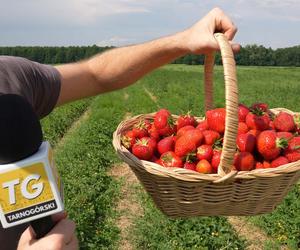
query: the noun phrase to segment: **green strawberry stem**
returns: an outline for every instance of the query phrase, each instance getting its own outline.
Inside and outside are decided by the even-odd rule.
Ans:
[[[252,108],[251,107],[250,112],[258,116],[261,116],[265,114],[265,113],[261,108],[255,107],[257,108]]]
[[[287,148],[288,144],[288,140],[285,138],[277,138],[276,141],[276,147],[279,148],[283,149]]]
[[[213,145],[212,144],[213,149],[217,149],[218,150],[222,149],[223,145],[223,139],[221,138],[217,140],[216,140]]]
[[[186,161],[184,162],[195,162],[196,160],[196,153],[191,153],[187,154],[184,160]]]

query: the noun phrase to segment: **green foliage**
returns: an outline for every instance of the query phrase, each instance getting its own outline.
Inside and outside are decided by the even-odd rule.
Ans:
[[[20,46],[12,47],[0,47],[0,55],[4,55],[24,57],[31,60],[42,63],[49,64],[57,64],[73,62],[88,58],[98,53],[104,52],[105,51],[114,47],[99,47],[95,45],[91,46],[80,46],[58,47],[43,47],[39,46],[29,47]]]
[[[204,96],[203,87],[203,66],[168,65],[161,69],[156,71],[144,78],[140,84],[152,92],[157,98],[157,106],[170,109],[172,113],[178,114],[191,110],[194,115],[201,116],[204,114],[203,103]],[[280,107],[288,108],[294,111],[299,111],[298,101],[300,93],[299,78],[300,80],[300,71],[296,68],[262,67],[238,67],[238,75],[239,93],[240,101],[250,106],[253,102],[267,102],[271,108]],[[132,233],[135,237],[135,242],[137,249],[189,249],[192,245],[186,245],[189,241],[186,239],[192,239],[190,244],[199,244],[193,237],[197,237],[197,231],[203,232],[204,228],[210,223],[208,218],[196,220],[169,220],[162,216],[152,204],[152,201],[146,199],[142,201],[146,212],[144,217],[138,219]],[[272,216],[260,217],[256,220],[256,224],[261,226],[270,236],[277,235],[275,241],[286,244],[293,250],[300,240],[299,233],[299,190],[294,189],[289,194],[285,202],[274,212]],[[216,65],[214,72],[214,86],[215,90],[214,94],[216,106],[224,106],[224,91],[223,68]],[[208,234],[204,236],[208,238],[209,243],[204,243],[197,249],[206,248],[211,249],[220,247],[219,242],[211,239],[212,235]],[[225,228],[230,231],[230,226],[225,223],[222,218],[217,219],[211,219],[218,229]],[[230,233],[226,233],[222,236],[224,245],[224,240]],[[240,241],[237,240],[235,244],[242,246]],[[202,229],[198,224],[205,225]],[[270,242],[266,248],[271,247]],[[230,234],[234,235],[233,231]]]
[[[74,121],[80,117],[82,113],[86,110],[90,103],[91,99],[85,99],[85,100],[74,102],[55,109],[52,113],[43,119],[42,119],[41,123],[43,131],[44,139],[50,141],[51,145],[55,146],[58,141],[65,133],[70,127]]]
[[[226,249],[245,249],[245,241],[239,238],[227,221],[224,217],[203,217],[191,219],[170,219],[165,216],[157,209],[149,198],[144,192],[140,192],[141,200],[141,204],[143,205],[144,215],[140,218],[136,218],[132,232],[133,241],[136,249],[159,249],[170,250],[199,249],[203,250]]]
[[[298,184],[288,195],[285,199],[282,204],[278,206],[276,210],[272,213],[267,215],[261,216],[257,216],[252,218],[252,222],[257,225],[261,227],[270,235],[274,238],[280,243],[288,245],[290,249],[295,249],[295,250],[300,248],[300,218],[299,214],[300,208],[300,184]]]
[[[118,196],[118,184],[106,173],[110,166],[118,161],[111,144],[113,131],[125,116],[154,112],[160,108],[168,108],[172,113],[179,114],[192,110],[192,114],[202,117],[204,113],[203,102],[204,98],[202,66],[168,65],[148,75],[131,87],[102,95],[89,101],[91,105],[90,117],[77,129],[65,139],[65,143],[57,149],[56,161],[65,185],[66,207],[71,217],[77,222],[78,236],[80,241],[81,249],[117,249],[117,242],[119,238],[119,232],[115,224],[115,214],[114,210]],[[136,249],[245,249],[246,245],[244,239],[240,239],[224,217],[206,217],[194,219],[178,220],[168,219],[157,210],[149,197],[138,189],[141,194],[141,203],[144,209],[144,216],[135,220],[131,233]],[[285,107],[295,111],[299,111],[298,101],[300,93],[299,81],[300,73],[297,68],[261,67],[238,67],[238,76],[240,101],[248,105],[260,101],[266,101],[272,107]],[[299,244],[299,189],[295,188],[289,194],[286,199],[271,215],[256,217],[252,220],[281,243],[287,244],[291,249]],[[49,117],[49,121],[43,121],[44,130],[50,140],[54,143],[62,136],[75,118],[87,107],[89,103],[80,103],[55,111],[60,113]],[[223,68],[218,65],[215,69],[215,94],[216,106],[224,106],[224,91]],[[265,249],[277,249],[277,243],[266,242]],[[150,91],[156,98],[156,103],[150,95]]]
[[[111,142],[112,134],[116,124],[115,122],[111,122],[111,114],[113,107],[105,108],[105,102],[101,102],[104,104],[101,109],[98,108],[100,99],[95,99],[91,106],[91,114],[89,118],[78,127],[71,135],[67,136],[63,145],[57,149],[55,159],[64,183],[66,209],[71,217],[76,221],[79,241],[80,240],[80,249],[114,249],[115,242],[117,241],[119,232],[114,223],[115,214],[113,208],[117,199],[118,189],[118,185],[106,172],[108,168],[114,163],[116,159]]]
[[[247,45],[241,48],[240,52],[235,55],[235,58],[237,65],[254,66],[300,66],[300,46],[289,47],[287,48],[282,48],[274,50],[271,48],[266,48],[261,45],[259,46],[255,44],[251,45]],[[177,59],[172,63],[177,64],[181,64],[194,65],[203,64],[204,60],[204,55],[187,55]],[[221,58],[218,53],[216,56],[216,64],[221,65]]]
[[[21,56],[37,62],[51,64],[58,64],[72,62],[88,58],[96,54],[112,48],[114,47],[99,47],[94,45],[92,46],[80,46],[58,47],[42,47],[38,46],[34,47],[24,47],[20,46],[12,47],[0,47],[0,55]],[[292,47],[275,49],[269,48],[263,47],[265,46],[253,44],[242,47],[239,53],[234,56],[238,65],[259,66],[300,66],[300,46],[296,46]],[[179,64],[196,65],[203,64],[204,60],[204,55],[192,55],[190,54],[174,60],[173,64]],[[218,53],[216,56],[216,64],[221,65],[221,58]]]

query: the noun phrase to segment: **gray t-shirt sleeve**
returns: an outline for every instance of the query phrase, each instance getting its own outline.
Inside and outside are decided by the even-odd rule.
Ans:
[[[39,117],[42,118],[50,113],[55,107],[60,92],[61,82],[61,78],[59,72],[53,66],[41,64],[20,57],[0,56],[0,93],[7,94],[17,94],[23,96],[33,107]]]

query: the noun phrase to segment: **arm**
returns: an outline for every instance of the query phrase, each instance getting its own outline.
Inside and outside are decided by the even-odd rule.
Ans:
[[[189,53],[204,54],[214,50],[218,50],[218,46],[213,36],[216,31],[220,31],[224,33],[230,41],[232,40],[237,30],[230,20],[220,9],[216,8],[211,11],[201,20],[188,29],[173,35],[142,44],[126,47],[114,49],[82,62],[71,64],[57,66],[62,78],[62,85],[60,94],[57,105],[61,105],[68,102],[86,97],[91,96],[118,89],[123,88],[135,82],[146,74],[159,67]],[[239,46],[233,45],[233,50],[238,52]]]

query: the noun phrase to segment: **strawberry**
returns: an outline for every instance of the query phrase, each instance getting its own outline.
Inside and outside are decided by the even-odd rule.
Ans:
[[[213,169],[211,165],[207,160],[203,159],[204,160],[200,160],[197,164],[196,167],[196,171],[200,173],[209,174],[213,172]]]
[[[300,160],[300,152],[294,151],[286,153],[285,154],[285,155],[289,162],[293,162],[298,161]]]
[[[153,123],[148,131],[148,133],[150,137],[155,139],[157,142],[160,138],[160,136],[155,126],[154,125]]]
[[[131,149],[134,144],[135,144],[136,140],[134,133],[131,129],[130,131],[128,131],[121,137],[121,141],[123,146],[128,149]]]
[[[194,128],[196,124],[196,121],[194,117],[195,116],[190,115],[190,112],[189,112],[185,115],[180,115],[177,120],[177,128],[178,130],[183,127],[189,125],[193,126]]]
[[[253,169],[254,169],[255,165],[255,161],[253,156],[251,153],[247,152],[240,152],[235,155],[234,164],[234,165],[238,171],[249,171]]]
[[[134,134],[135,137],[140,139],[144,137],[147,137],[148,136],[148,132],[147,127],[148,129],[148,125],[147,122],[146,124],[144,120],[140,120],[137,124],[134,125],[132,130]]]
[[[161,159],[157,159],[156,161],[155,159],[155,163],[160,165],[163,166],[163,163]]]
[[[294,117],[294,121],[296,126],[295,129],[298,134],[300,134],[300,114],[295,114]]]
[[[249,133],[245,133],[247,134],[239,134],[237,137],[237,145],[238,149],[242,152],[248,152],[252,153],[254,151],[256,143],[256,137],[253,135]]]
[[[289,132],[294,131],[295,127],[296,124],[295,124],[293,116],[285,112],[279,112],[281,113],[277,114],[274,120],[274,125],[276,129],[276,130],[284,132]]]
[[[174,123],[174,120],[169,111],[165,109],[161,109],[155,114],[154,121],[154,125],[161,136],[169,136],[176,132],[176,127]]]
[[[257,139],[257,148],[259,153],[267,160],[272,160],[278,157],[282,149],[286,148],[288,144],[286,139],[284,138],[278,138],[275,131],[269,130],[267,130],[260,133]]]
[[[264,168],[262,163],[260,162],[256,162],[255,167],[255,169],[263,169]]]
[[[166,109],[160,109],[159,112],[158,110],[156,114],[164,115],[168,116],[171,115],[170,111]]]
[[[239,122],[245,122],[247,114],[249,113],[249,108],[245,105],[240,103],[238,109],[238,116]]]
[[[269,107],[268,108],[268,104],[264,103],[255,103],[251,106],[250,110],[260,110],[264,112],[267,112]]]
[[[220,162],[222,151],[220,150],[214,150],[213,152],[213,156],[211,162],[211,163],[213,170],[214,173],[217,173],[219,164],[220,164]]]
[[[153,152],[155,152],[157,147],[157,143],[155,139],[150,137],[144,137],[140,139],[143,141],[147,141],[147,145],[153,149]]]
[[[160,155],[161,154],[162,154],[168,151],[174,151],[175,142],[173,136],[168,136],[170,137],[166,137],[159,141],[157,145],[157,149]]]
[[[148,132],[152,126],[152,124],[150,120],[146,119],[144,121],[144,125],[147,130]]]
[[[267,113],[260,111],[256,111],[258,110],[250,112],[249,112],[246,118],[246,122],[247,126],[251,129],[254,129],[262,131],[268,129],[269,127],[270,118],[269,117]]]
[[[202,142],[204,137],[203,138],[203,133],[199,130],[194,128],[193,130],[189,130],[185,132],[182,136],[185,136],[189,141],[190,139],[190,141],[195,143],[196,147],[200,146]]]
[[[277,137],[280,138],[284,138],[288,141],[292,139],[294,136],[292,133],[288,132],[277,132]]]
[[[211,145],[202,145],[197,148],[196,157],[200,160],[205,159],[209,161],[210,161],[213,155],[213,150]]]
[[[206,130],[202,132],[204,137],[204,143],[208,145],[212,145],[221,137],[219,133],[215,131],[211,130]]]
[[[194,150],[195,152],[197,147],[195,142],[191,140],[191,138],[185,134],[184,134],[176,140],[175,145],[175,154],[179,156],[179,157],[183,157],[194,152]],[[188,130],[187,132],[189,132]]]
[[[182,127],[181,128],[177,130],[177,135],[176,133],[177,137],[178,138],[186,132],[186,131],[195,129],[193,126],[189,125]]]
[[[300,160],[300,136],[295,136],[297,137],[293,137],[288,143],[288,147],[287,147],[284,152],[284,156],[290,161],[288,162],[294,162]]]
[[[249,130],[249,129],[246,123],[244,122],[239,122],[238,125],[238,134],[243,134],[248,132]]]
[[[274,130],[276,130],[274,123],[275,122],[271,120],[269,123],[269,129]]]
[[[252,129],[248,131],[248,133],[254,135],[257,139],[258,135],[262,132],[260,130]]]
[[[160,159],[162,163],[162,166],[167,167],[174,167],[181,168],[183,167],[183,163],[180,157],[177,156],[174,152],[170,151],[168,151],[161,155]]]
[[[183,166],[183,168],[191,170],[196,171],[196,164],[192,162],[185,162]]]
[[[255,169],[264,169],[272,167],[271,166],[271,164],[269,162],[265,161],[261,162],[256,162]]]
[[[270,162],[267,161],[263,161],[263,167],[266,168],[271,168],[271,166]]]
[[[225,124],[226,110],[223,108],[218,108],[216,109],[207,111],[206,114],[206,118],[210,129],[215,131],[221,134],[223,134],[225,130]]]
[[[200,145],[203,140],[203,135],[201,131],[198,129],[194,128],[192,129],[188,129],[180,134],[182,135],[180,136],[177,135],[177,137],[176,141],[180,139],[183,135],[184,136],[190,141],[195,143],[196,147],[200,146]],[[185,127],[181,128],[182,129]],[[179,132],[181,132],[180,130]]]
[[[278,167],[282,165],[288,164],[289,162],[287,158],[283,156],[279,156],[278,158],[274,159],[271,163],[271,167],[274,168]]]
[[[207,120],[203,120],[202,122],[201,120],[198,124],[196,128],[200,130],[201,131],[208,130],[209,128]]]
[[[137,140],[137,142],[133,145],[132,149],[132,153],[137,157],[142,160],[149,160],[152,158],[153,154],[153,147],[150,145],[149,140],[142,138],[144,139]]]

